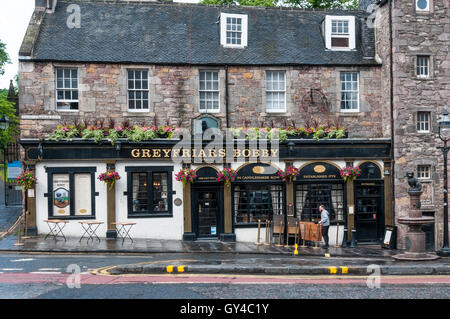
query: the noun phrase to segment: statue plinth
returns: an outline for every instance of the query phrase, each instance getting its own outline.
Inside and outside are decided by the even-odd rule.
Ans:
[[[424,217],[420,209],[421,205],[420,200],[422,193],[422,187],[419,181],[413,177],[413,173],[408,173],[408,182],[411,187],[408,191],[410,198],[410,208],[408,217],[404,217],[398,218],[398,223],[408,226],[408,230],[406,236],[409,240],[410,244],[409,250],[402,254],[394,255],[393,258],[397,260],[422,261],[439,259],[437,258],[441,258],[433,253],[428,253],[426,250],[426,241],[425,234],[422,230],[422,226],[425,225],[434,223],[434,217]]]

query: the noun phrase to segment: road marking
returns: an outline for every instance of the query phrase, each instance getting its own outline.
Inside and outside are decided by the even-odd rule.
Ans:
[[[3,268],[0,270],[5,271],[22,271],[25,269],[21,268]]]
[[[43,271],[39,271],[35,272],[30,272],[30,274],[61,274],[61,272],[44,271]]]
[[[330,273],[331,274],[337,274],[337,267],[330,267],[328,268]]]
[[[42,268],[38,269],[38,271],[59,271],[62,269],[60,268]]]
[[[348,267],[344,266],[341,266],[341,273],[343,274],[347,274],[348,272]]]
[[[26,259],[22,259],[10,260],[10,262],[24,262],[29,261],[33,261],[36,259],[30,258]]]

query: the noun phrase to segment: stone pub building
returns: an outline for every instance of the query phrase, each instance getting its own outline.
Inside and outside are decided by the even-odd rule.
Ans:
[[[384,2],[377,4],[375,28],[372,14],[366,10],[370,2],[361,2],[361,11],[320,11],[283,8],[228,7],[156,2],[60,0],[56,1],[36,0],[36,6],[20,51],[20,126],[25,166],[35,170],[38,181],[35,189],[28,194],[29,230],[39,234],[48,232],[46,219],[67,219],[66,236],[82,236],[79,221],[93,220],[103,222],[98,233],[104,237],[115,237],[114,222],[136,222],[133,237],[146,238],[196,240],[210,238],[226,241],[256,241],[258,220],[272,220],[276,216],[294,216],[303,221],[317,221],[320,217],[317,207],[323,203],[331,213],[330,244],[342,243],[344,229],[360,243],[380,243],[386,225],[396,225],[396,217],[406,214],[407,198],[404,173],[410,169],[425,174],[435,195],[429,208],[437,217],[436,239],[442,237],[439,198],[439,153],[433,149],[433,156],[411,152],[435,140],[436,119],[449,86],[443,79],[441,98],[427,100],[428,94],[417,94],[416,88],[432,88],[444,73],[439,61],[448,59],[442,51],[422,47],[417,54],[401,53],[409,48],[402,38],[407,36],[400,11],[415,17],[419,12],[405,10],[416,5],[414,0]],[[266,148],[252,149],[252,138],[225,139],[214,152],[207,148],[208,138],[197,144],[192,140],[176,151],[181,139],[175,132],[189,130],[189,136],[201,136],[207,128],[225,132],[228,127],[234,132],[258,132],[272,128],[280,129],[280,142],[268,141]],[[428,15],[420,11],[420,18],[430,22],[446,9],[448,27],[448,1],[433,0]],[[66,130],[104,131],[108,128],[121,133],[112,143],[110,134],[89,136],[89,132],[68,137]],[[345,182],[339,172],[347,166],[359,166],[363,172],[357,179]],[[108,170],[117,171],[121,178],[111,188],[99,181],[98,176]],[[230,186],[216,180],[217,172],[233,167],[237,175]],[[428,63],[428,72],[434,72],[432,79],[412,76],[411,83],[402,84],[422,63]],[[182,168],[194,169],[198,178],[184,185],[175,177]],[[284,182],[277,172],[291,166],[298,168],[299,173],[292,182]],[[427,101],[427,108],[420,102],[413,113],[407,100],[413,95]],[[431,134],[416,134],[412,121],[418,125]],[[399,228],[399,244],[404,246],[403,230]],[[404,61],[411,72],[397,70]],[[345,127],[345,135],[329,134]],[[314,134],[307,134],[303,129],[313,128]],[[56,138],[55,130],[67,135]],[[233,162],[223,161],[232,153]],[[426,35],[435,34],[433,26]],[[391,34],[396,36],[391,47]]]

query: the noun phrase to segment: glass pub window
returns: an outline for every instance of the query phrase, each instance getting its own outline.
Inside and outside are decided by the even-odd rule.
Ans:
[[[227,17],[226,20],[226,43],[230,45],[241,45],[242,43],[242,18],[232,17]]]
[[[285,71],[266,71],[266,112],[286,112],[286,76]]]
[[[340,72],[341,94],[341,98],[340,105],[341,111],[359,111],[359,72]]]
[[[273,215],[279,215],[283,214],[283,187],[280,185],[239,185],[234,187],[233,191],[234,201],[234,220],[235,224],[240,225],[249,224],[256,226],[259,218],[263,224],[267,219],[272,220]]]
[[[150,184],[150,174],[146,172],[139,173],[132,173],[132,207],[133,213],[150,214],[155,213],[166,212],[169,210],[168,203],[168,172],[154,173],[152,175],[152,184]],[[150,194],[152,195],[150,200]]]
[[[210,111],[217,112],[219,111],[219,97],[220,93],[219,88],[219,71],[200,71],[199,82],[200,107],[200,112],[206,112]]]
[[[131,111],[144,111],[144,112],[149,110],[149,94],[148,71],[146,70],[128,70],[128,109]]]
[[[310,184],[298,184],[296,187],[296,203],[297,217],[300,217],[302,221],[317,221],[321,219],[321,214],[318,209],[320,205],[324,205],[327,211],[329,212],[331,221],[344,221],[344,184],[341,183],[337,184],[316,184],[312,183]]]
[[[427,165],[419,165],[417,168],[417,175],[419,179],[429,179],[431,176],[430,172],[431,170],[431,166]]]
[[[75,68],[57,68],[56,71],[56,94],[57,110],[78,110],[79,105],[78,88],[78,70]]]
[[[416,65],[416,73],[418,77],[424,78],[428,78],[430,73],[429,68],[430,61],[430,57],[428,56],[417,56]]]
[[[417,131],[420,132],[430,132],[430,112],[417,112]]]

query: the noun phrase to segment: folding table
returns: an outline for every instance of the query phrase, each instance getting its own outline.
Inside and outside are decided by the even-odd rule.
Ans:
[[[116,226],[117,234],[119,239],[122,239],[122,246],[126,238],[129,238],[133,243],[133,240],[129,233],[131,229],[137,223],[129,222],[118,222],[114,223],[111,223]]]
[[[84,233],[80,239],[79,242],[83,239],[86,234],[87,236],[85,237],[89,237],[87,240],[88,243],[90,239],[91,240],[94,241],[94,237],[96,237],[100,243],[101,240],[96,233],[96,232],[100,225],[104,224],[104,222],[88,221],[81,221],[78,223],[80,223],[84,230]]]
[[[64,239],[66,242],[66,238],[64,235],[63,230],[69,221],[65,220],[58,220],[54,219],[56,220],[44,220],[47,224],[51,232],[47,234],[44,239],[46,239],[50,236],[54,238],[55,242],[57,239],[58,234],[62,234],[61,235]]]

